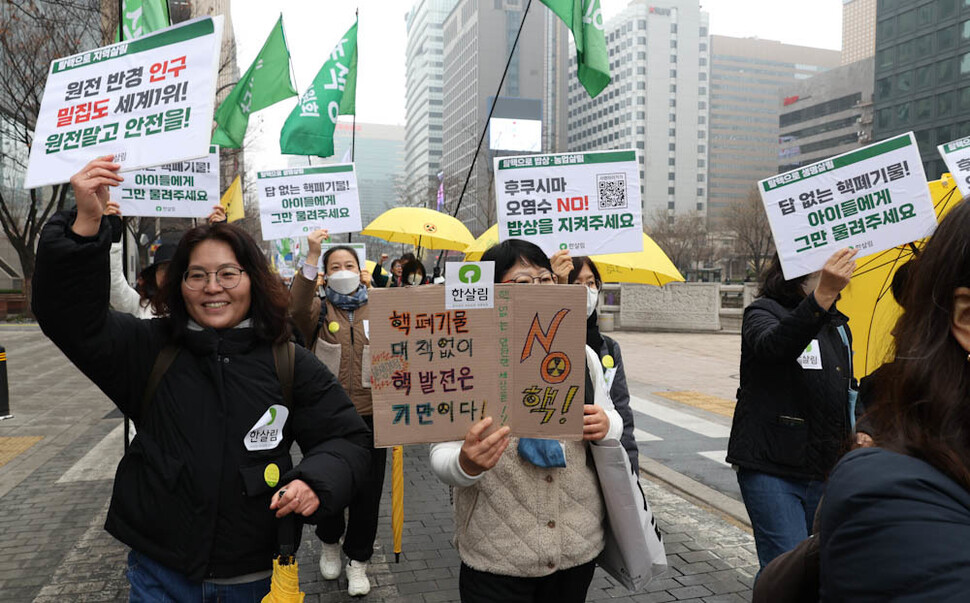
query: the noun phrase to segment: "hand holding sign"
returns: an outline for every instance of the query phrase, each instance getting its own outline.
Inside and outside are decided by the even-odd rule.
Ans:
[[[603,408],[597,405],[584,405],[584,432],[583,439],[589,441],[598,441],[603,439],[607,436],[610,425],[609,418]]]
[[[484,438],[482,436],[486,429],[492,425],[493,421],[492,417],[486,417],[468,429],[459,456],[459,463],[463,471],[470,476],[476,476],[494,467],[498,462],[510,442],[510,426],[504,426]]]
[[[75,195],[77,206],[77,217],[71,229],[80,236],[93,236],[97,234],[100,227],[100,223],[109,199],[108,186],[117,186],[124,179],[117,173],[121,165],[112,162],[113,156],[107,155],[96,159],[88,163],[76,174],[70,180]]]
[[[572,260],[568,250],[563,249],[556,252],[550,258],[551,265],[554,273],[558,278],[558,284],[567,284],[569,275],[573,268]]]
[[[826,262],[822,269],[819,281],[814,293],[816,301],[822,309],[827,311],[832,305],[840,293],[848,284],[855,269],[856,264],[854,259],[859,250],[846,248],[835,252]]]
[[[321,254],[323,242],[329,240],[329,233],[327,229],[319,229],[312,232],[307,236],[308,242],[308,253],[306,263],[310,265],[318,265]]]

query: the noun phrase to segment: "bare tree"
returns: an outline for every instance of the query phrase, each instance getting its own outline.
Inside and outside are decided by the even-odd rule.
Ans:
[[[736,255],[754,275],[760,274],[774,250],[774,244],[767,216],[757,188],[752,187],[743,201],[734,204],[728,209],[725,219],[725,225],[734,237]]]
[[[666,210],[660,209],[653,214],[646,228],[648,234],[661,248],[682,273],[688,272],[699,264],[710,260],[712,252],[704,216],[695,212],[680,214],[671,217]]]

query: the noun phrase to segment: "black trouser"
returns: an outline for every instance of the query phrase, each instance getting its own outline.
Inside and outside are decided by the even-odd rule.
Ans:
[[[566,603],[581,603],[585,601],[587,592],[595,571],[595,561],[591,561],[579,566],[559,571],[547,576],[537,578],[515,577],[478,571],[462,563],[459,580],[459,590],[462,603],[543,603],[547,602]]]
[[[343,510],[322,519],[316,529],[316,534],[324,543],[333,544],[337,543],[347,530],[343,545],[343,550],[349,559],[365,563],[371,558],[377,530],[379,510],[384,483],[387,453],[387,448],[373,448],[373,416],[361,416],[371,430],[371,465],[368,477],[360,486],[356,495],[349,507],[349,521],[345,521]]]

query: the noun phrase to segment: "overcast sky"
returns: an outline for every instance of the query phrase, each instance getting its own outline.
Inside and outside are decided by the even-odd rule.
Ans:
[[[298,92],[304,91],[339,38],[354,22],[355,3],[335,0],[278,0],[274,3],[233,1],[232,17],[238,49],[238,61],[241,74],[249,67],[281,11]],[[360,11],[358,72],[356,106],[358,121],[404,125],[405,121],[405,54],[406,38],[405,15],[412,2],[408,0],[360,0]],[[711,34],[779,40],[786,43],[832,49],[841,49],[842,0],[702,0],[701,7],[710,14]],[[259,151],[256,169],[280,168],[279,131],[297,99],[288,99],[258,114],[261,124],[257,133],[250,127]],[[628,0],[600,0],[607,20],[628,5]],[[531,10],[547,10],[538,0],[534,0]]]

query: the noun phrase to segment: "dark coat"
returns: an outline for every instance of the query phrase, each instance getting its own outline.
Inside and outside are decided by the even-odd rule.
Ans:
[[[614,340],[606,336],[602,336],[603,344],[598,351],[601,359],[607,355],[612,355],[614,362],[614,366],[616,370],[609,393],[615,408],[623,421],[623,430],[620,442],[629,456],[633,473],[639,476],[639,451],[634,432],[634,418],[630,403],[630,398],[624,366],[619,344]]]
[[[171,319],[140,320],[108,309],[110,232],[105,220],[97,237],[79,237],[69,229],[74,217],[65,212],[54,216],[41,233],[33,285],[33,310],[46,336],[134,422],[138,432],[117,471],[105,529],[121,541],[158,562],[193,579],[226,578],[269,569],[275,552],[278,523],[269,507],[273,492],[293,479],[303,479],[322,501],[317,516],[336,513],[348,505],[357,485],[366,477],[369,462],[368,429],[331,373],[306,350],[296,347],[292,400],[278,445],[261,451],[246,443],[249,433],[271,406],[284,404],[270,344],[258,341],[252,328],[187,330],[179,353],[161,381],[143,417],[140,403],[157,354],[173,338]],[[279,468],[279,484],[268,485],[265,471],[272,462]],[[296,440],[305,456],[294,468],[289,451]]]
[[[847,350],[837,330],[838,325],[846,325],[848,319],[833,307],[826,313],[810,294],[794,308],[787,308],[775,300],[761,297],[745,309],[742,326],[740,385],[728,448],[727,461],[744,468],[796,479],[824,479],[846,447],[849,433],[848,389],[852,380]],[[819,344],[822,370],[803,369],[797,360],[815,338]]]
[[[881,602],[890,600],[901,602],[966,602],[970,596],[970,493],[931,465],[919,459],[876,448],[867,448],[854,451],[845,456],[831,473],[820,515],[821,601]]]

